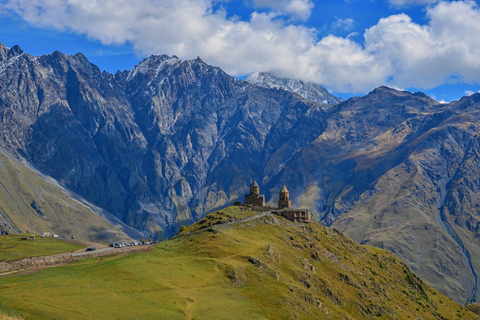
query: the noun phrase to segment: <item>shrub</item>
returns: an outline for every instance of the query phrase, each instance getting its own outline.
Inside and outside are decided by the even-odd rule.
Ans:
[[[187,227],[183,225],[180,227],[179,233],[180,232],[181,233],[186,231],[187,229]]]

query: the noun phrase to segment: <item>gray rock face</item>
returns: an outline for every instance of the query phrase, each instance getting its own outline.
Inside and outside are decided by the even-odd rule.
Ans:
[[[293,148],[299,148],[317,135],[321,132],[325,113],[315,102],[301,101],[297,95],[287,92],[273,92],[233,78],[217,67],[209,66],[199,59],[182,61],[175,57],[153,56],[144,60],[130,71],[118,72],[114,75],[101,71],[81,54],[67,56],[58,52],[40,57],[33,57],[16,48],[9,49],[2,47],[4,59],[1,71],[0,96],[1,144],[9,150],[25,158],[93,203],[107,210],[147,235],[170,236],[184,223],[191,223],[215,208],[219,208],[243,196],[245,188],[252,178],[261,178],[263,164],[289,139]],[[296,127],[298,121],[305,124]]]
[[[334,105],[343,101],[343,99],[336,97],[326,90],[323,86],[312,83],[306,83],[300,80],[279,78],[267,72],[257,72],[249,76],[246,81],[257,86],[272,89],[280,89],[296,93],[306,99],[318,102],[327,105]]]
[[[287,184],[293,205],[311,208],[316,220],[339,229],[357,241],[385,248],[396,253],[414,270],[443,293],[462,303],[476,297],[477,271],[480,267],[480,159],[480,134],[479,93],[447,105],[440,104],[421,93],[412,93],[380,87],[364,97],[357,97],[326,107],[322,98],[304,97],[286,90],[274,90],[234,78],[198,59],[186,61],[164,55],[149,57],[131,70],[113,74],[102,72],[82,55],[68,56],[58,52],[39,57],[30,56],[17,47],[0,47],[0,144],[18,157],[22,157],[85,198],[143,233],[161,238],[172,235],[183,224],[189,224],[211,211],[242,199],[253,178],[257,181],[270,204],[275,206],[281,185]]]

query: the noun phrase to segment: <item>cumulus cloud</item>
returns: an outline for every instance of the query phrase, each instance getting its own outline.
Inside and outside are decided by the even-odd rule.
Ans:
[[[409,16],[402,14],[386,17],[365,31],[363,43],[356,42],[353,37],[339,37],[332,35],[319,39],[317,30],[289,22],[289,18],[285,18],[286,9],[276,10],[276,3],[290,4],[301,3],[311,5],[311,0],[255,0],[256,6],[267,6],[272,9],[262,13],[254,12],[247,21],[231,17],[222,9],[215,9],[212,0],[104,0],[3,0],[2,8],[16,14],[32,24],[77,32],[99,40],[106,44],[132,43],[136,49],[144,55],[165,53],[187,59],[199,56],[207,62],[219,66],[232,75],[241,76],[258,71],[269,71],[283,77],[297,78],[322,84],[338,92],[361,93],[383,84],[395,87],[429,89],[449,81],[480,82],[480,12],[474,1],[442,2],[427,8],[428,25],[420,25],[412,21]]]
[[[480,52],[480,40],[477,36],[480,31],[480,11],[474,1],[460,1],[450,3],[442,2],[427,10],[427,15],[430,20],[430,24],[422,26],[412,22],[410,18],[403,14],[388,17],[380,20],[378,24],[365,31],[365,50],[374,55],[388,65],[390,82],[404,87],[411,86],[427,89],[455,79],[459,79],[466,82],[479,82],[480,61],[476,58]]]
[[[290,15],[295,18],[304,21],[308,19],[314,6],[312,0],[254,0],[254,6],[257,8],[270,8],[275,10],[283,14]]]

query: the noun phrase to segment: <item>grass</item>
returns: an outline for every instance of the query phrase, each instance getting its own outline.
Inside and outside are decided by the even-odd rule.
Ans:
[[[43,238],[37,235],[35,240],[20,240],[23,238],[29,238],[30,234],[25,234],[21,235],[8,235],[0,236],[0,262],[16,260],[29,257],[48,255],[73,251],[83,248],[84,246],[62,241],[54,238],[48,237]]]
[[[22,320],[24,319],[16,316],[11,316],[4,313],[0,313],[0,320]]]
[[[228,208],[206,218],[206,222],[193,225],[181,236],[158,244],[153,252],[90,259],[66,266],[46,269],[36,274],[0,278],[0,298],[6,310],[16,310],[27,319],[134,319],[138,318],[169,319],[354,319],[372,318],[381,319],[407,319],[413,317],[427,319],[463,319],[476,319],[475,315],[426,285],[408,270],[404,264],[392,254],[383,250],[356,244],[341,234],[314,223],[308,225],[291,223],[281,218],[267,217],[233,225],[212,223],[229,220],[249,214],[237,208]]]
[[[18,316],[15,312],[11,312],[7,313],[7,312],[0,311],[0,320],[23,320],[24,318]]]

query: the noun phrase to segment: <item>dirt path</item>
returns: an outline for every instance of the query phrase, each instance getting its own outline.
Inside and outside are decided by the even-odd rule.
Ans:
[[[271,211],[266,211],[262,212],[258,213],[260,214],[254,215],[243,219],[235,220],[237,221],[233,221],[229,224],[233,224],[245,222],[257,219],[271,214]]]

